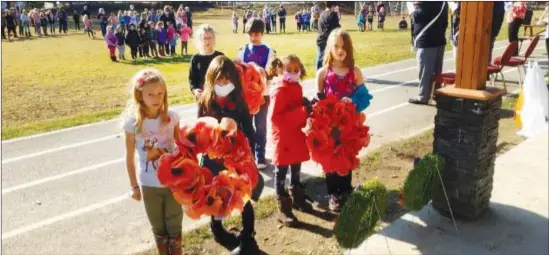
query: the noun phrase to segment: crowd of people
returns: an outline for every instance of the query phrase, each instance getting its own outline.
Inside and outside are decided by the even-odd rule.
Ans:
[[[54,9],[47,10],[34,8],[29,11],[12,8],[13,9],[2,10],[2,31],[1,33],[2,39],[6,39],[11,40],[11,38],[26,37],[31,37],[31,27],[32,27],[36,36],[47,36],[49,31],[50,36],[56,34],[56,22],[58,25],[58,34],[62,33],[67,34],[68,24],[68,15],[64,8],[61,8],[57,11]]]

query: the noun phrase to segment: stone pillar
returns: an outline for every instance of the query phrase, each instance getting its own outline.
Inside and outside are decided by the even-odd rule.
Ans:
[[[486,88],[487,69],[493,6],[493,2],[461,2],[460,30],[456,74],[456,87],[446,87],[436,91],[437,114],[435,118],[435,126],[433,150],[445,159],[446,165],[442,173],[443,184],[453,213],[456,218],[474,219],[482,215],[488,207],[493,184],[493,179],[499,116],[503,90],[495,88]],[[432,194],[432,203],[434,208],[445,216],[450,216],[448,205],[442,186],[437,181]]]

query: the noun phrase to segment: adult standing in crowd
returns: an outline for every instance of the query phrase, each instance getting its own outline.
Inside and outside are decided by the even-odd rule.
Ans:
[[[280,7],[278,11],[278,14],[280,26],[279,32],[281,33],[285,33],[286,22],[286,18],[287,12],[283,5],[280,5]]]
[[[316,3],[311,7],[312,23],[312,29],[314,30],[318,30],[318,22],[320,14],[320,8],[319,8],[317,3]]]
[[[415,11],[411,14],[413,22],[412,29],[412,39],[413,47],[417,49],[416,56],[419,69],[419,95],[415,98],[411,98],[409,102],[415,104],[428,104],[430,98],[433,76],[442,73],[444,50],[446,43],[445,32],[448,25],[448,5],[444,2],[418,2]]]
[[[508,39],[510,43],[518,41],[518,35],[521,24],[522,25],[526,12],[526,3],[521,1],[517,2],[514,2],[511,10],[508,14],[507,23],[508,21]],[[518,47],[512,55],[517,56],[519,52]]]
[[[73,16],[74,28],[76,31],[80,31],[80,15],[77,10],[74,10],[73,12]]]
[[[192,30],[193,21],[192,17],[192,13],[189,7],[187,5],[185,8],[185,12],[187,20],[187,26]]]
[[[16,31],[16,19],[15,14],[13,9],[9,9],[7,12],[7,16],[6,14],[4,21],[5,19],[7,30],[7,36],[9,41],[11,39],[10,36],[12,32],[15,39],[16,38],[18,37]]]
[[[332,30],[336,28],[341,27],[339,20],[338,10],[339,6],[338,2],[334,1],[326,1],[326,9],[320,14],[318,22],[318,36],[316,41],[317,47],[317,64],[316,62],[317,71],[322,68],[326,44],[328,37]]]
[[[105,37],[107,24],[108,24],[108,18],[103,8],[99,8],[98,13],[98,14],[97,18],[100,23],[101,32],[103,36],[104,37]]]
[[[68,15],[65,10],[62,6],[56,16],[59,23],[59,32],[60,34],[62,30],[65,34],[67,34],[68,24],[67,19],[68,21]]]

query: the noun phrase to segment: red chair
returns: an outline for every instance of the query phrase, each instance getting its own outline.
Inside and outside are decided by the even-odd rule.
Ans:
[[[430,102],[433,98],[435,88],[437,84],[441,84],[441,88],[446,86],[455,84],[455,80],[456,78],[455,73],[451,72],[446,72],[448,73],[443,73],[435,75],[433,78],[432,84],[431,95],[428,103],[430,104]]]
[[[521,66],[523,69],[525,73],[526,71],[524,65],[536,47],[539,40],[539,35],[538,35],[533,38],[526,51],[524,56],[524,60],[516,57],[510,57],[507,62],[503,57],[508,57],[505,55],[507,51],[511,45],[506,49],[503,56],[498,57],[494,58],[494,64],[497,65],[501,66],[502,70],[505,66],[513,67],[517,67],[517,69],[519,73],[519,84],[522,89],[522,77]],[[517,44],[517,42],[513,42],[512,44]]]
[[[491,81],[493,86],[495,86],[495,81],[498,77],[497,78],[498,74],[501,74],[503,83],[503,86],[506,93],[507,91],[505,78],[502,71],[504,66],[509,64],[509,62],[518,46],[518,42],[511,42],[507,47],[501,56],[495,58],[494,61],[494,65],[488,65],[487,73],[491,76]]]

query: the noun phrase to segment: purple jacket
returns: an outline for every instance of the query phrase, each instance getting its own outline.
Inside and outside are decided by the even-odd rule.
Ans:
[[[159,44],[165,44],[167,39],[167,29],[163,28],[162,27],[158,33],[158,38],[157,40]]]
[[[105,41],[106,41],[108,47],[116,47],[118,42],[116,35],[112,33],[107,33],[105,37]]]

